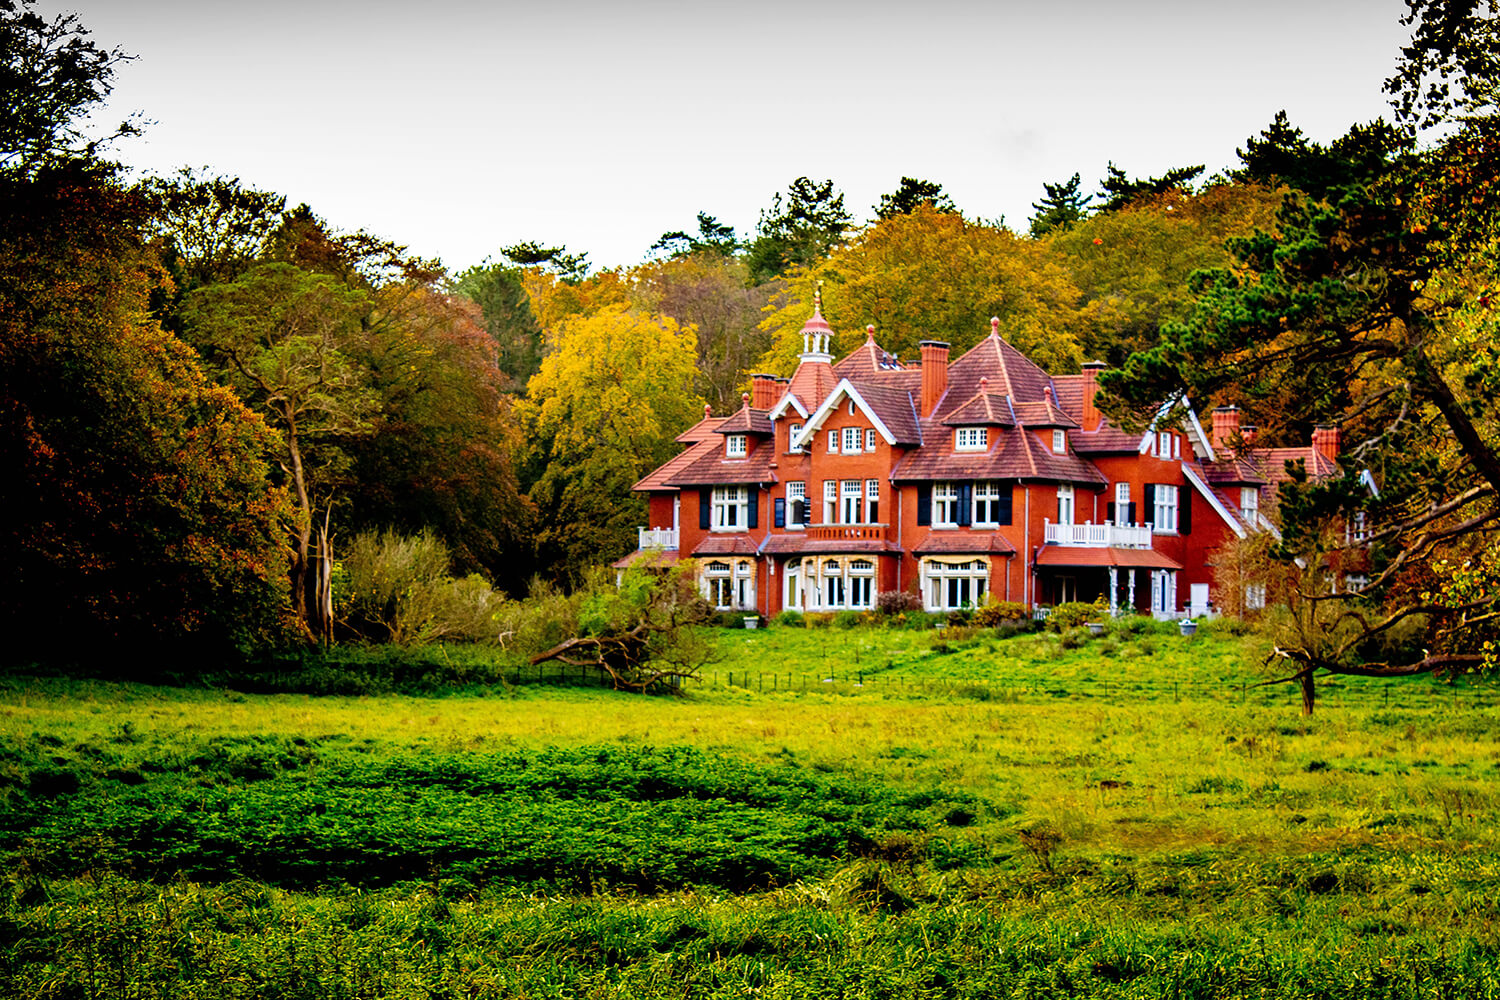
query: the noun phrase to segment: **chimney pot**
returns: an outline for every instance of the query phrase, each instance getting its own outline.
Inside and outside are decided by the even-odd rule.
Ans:
[[[1221,450],[1230,451],[1230,443],[1239,434],[1240,426],[1239,422],[1240,414],[1237,406],[1229,405],[1214,408],[1212,415],[1211,444],[1216,451]]]
[[[1321,454],[1331,462],[1336,462],[1340,451],[1341,441],[1341,428],[1335,424],[1320,424],[1315,427],[1312,437],[1312,446],[1314,450]]]

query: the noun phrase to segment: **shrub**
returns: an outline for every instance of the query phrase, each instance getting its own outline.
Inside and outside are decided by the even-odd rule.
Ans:
[[[1099,621],[1108,615],[1108,607],[1099,603],[1067,602],[1054,607],[1047,619],[1047,626],[1055,631],[1061,632],[1078,627],[1089,621]]]
[[[427,529],[411,537],[388,531],[359,533],[351,542],[333,580],[336,611],[342,624],[364,638],[382,640],[401,645],[418,645],[448,639],[475,641],[493,640],[497,634],[496,616],[504,599],[478,574],[459,579],[449,576],[449,554],[445,545]]]
[[[771,620],[771,624],[784,627],[805,627],[804,615],[799,611],[787,609],[777,614]]]
[[[811,628],[827,628],[831,624],[833,616],[827,613],[807,613],[804,617],[806,627]]]
[[[860,612],[853,610],[844,610],[833,614],[832,621],[833,627],[840,629],[850,629],[862,624]]]
[[[1026,605],[1018,602],[999,601],[982,606],[975,611],[972,618],[973,624],[981,627],[992,628],[1005,623],[1015,623],[1029,621],[1030,615]]]
[[[951,625],[962,626],[968,624],[973,613],[973,608],[964,607],[947,612],[946,621]]]
[[[912,591],[885,591],[877,594],[875,606],[876,611],[885,616],[894,616],[906,612],[920,612],[922,608],[922,602],[920,596]]]
[[[932,628],[937,624],[945,620],[942,615],[934,614],[918,610],[916,611],[903,612],[889,619],[889,624],[897,628],[913,630],[923,630]]]

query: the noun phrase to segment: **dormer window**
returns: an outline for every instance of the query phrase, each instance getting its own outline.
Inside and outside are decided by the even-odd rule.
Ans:
[[[790,425],[788,440],[788,452],[800,452],[800,448],[795,442],[803,430],[803,425],[799,423],[795,423]]]
[[[1254,487],[1242,487],[1240,491],[1240,503],[1241,511],[1246,520],[1254,524],[1258,522],[1259,490]]]
[[[987,427],[961,427],[955,431],[955,451],[984,451],[987,447]]]
[[[726,438],[726,458],[745,458],[748,453],[747,434],[728,434]]]
[[[1067,453],[1067,432],[1063,429],[1055,429],[1053,433],[1052,451],[1056,454],[1062,455]]]

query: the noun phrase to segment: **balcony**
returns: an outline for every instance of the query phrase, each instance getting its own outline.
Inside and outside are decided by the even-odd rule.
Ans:
[[[669,550],[676,551],[679,547],[679,529],[673,528],[650,528],[640,527],[638,531],[638,549],[642,550],[653,549]]]
[[[883,542],[887,540],[890,526],[883,524],[823,524],[821,525],[810,525],[805,528],[806,536],[809,540],[832,541],[872,541]]]
[[[1152,529],[1150,525],[1116,525],[1108,523],[1054,524],[1044,519],[1044,543],[1064,546],[1083,547],[1114,547],[1147,549],[1152,548]]]

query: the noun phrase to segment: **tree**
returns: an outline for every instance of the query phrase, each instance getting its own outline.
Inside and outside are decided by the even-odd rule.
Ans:
[[[615,689],[644,692],[663,684],[674,684],[696,677],[702,666],[714,659],[713,645],[702,636],[702,627],[714,621],[717,614],[697,590],[691,565],[627,569],[618,586],[597,583],[577,601],[577,619],[566,629],[574,635],[530,658],[532,665],[554,659],[576,666],[597,668],[609,674]]]
[[[742,260],[706,252],[637,267],[630,275],[638,306],[673,318],[681,324],[696,326],[698,357],[695,391],[722,413],[738,408],[740,393],[749,373],[770,345],[770,336],[759,327],[762,312],[770,297],[769,288],[747,286],[748,270]]]
[[[273,238],[282,224],[286,197],[245,187],[238,178],[212,176],[185,167],[171,178],[149,178],[139,188],[152,203],[152,228],[167,241],[166,258],[180,294],[203,285],[234,280],[269,252]]]
[[[1494,114],[1497,102],[1497,83],[1500,79],[1500,34],[1495,17],[1500,6],[1493,0],[1407,0],[1408,12],[1401,24],[1415,26],[1411,42],[1403,48],[1397,73],[1385,82],[1385,90],[1390,93],[1398,121],[1423,129],[1450,120],[1457,114],[1478,116]]]
[[[89,34],[75,14],[58,15],[49,22],[34,12],[35,0],[0,0],[0,108],[0,170],[29,174],[51,159],[92,158],[97,150],[115,138],[138,133],[132,119],[121,124],[102,140],[89,141],[78,126],[79,121],[110,94],[117,65],[131,58],[118,49],[104,50],[88,39]]]
[[[1191,181],[1203,172],[1205,166],[1201,165],[1169,169],[1163,176],[1143,179],[1131,179],[1111,161],[1107,166],[1107,176],[1100,181],[1102,202],[1098,211],[1109,212],[1123,208],[1142,196],[1158,195],[1174,190],[1187,188]]]
[[[1311,711],[1314,679],[1323,673],[1391,677],[1477,668],[1495,655],[1485,647],[1500,617],[1500,587],[1484,586],[1485,574],[1471,570],[1491,559],[1500,522],[1500,430],[1493,405],[1482,392],[1484,357],[1475,358],[1459,334],[1465,323],[1482,323],[1491,350],[1494,314],[1475,290],[1495,277],[1495,138],[1489,125],[1470,124],[1436,150],[1423,154],[1408,145],[1389,153],[1391,131],[1366,127],[1345,137],[1324,198],[1291,191],[1278,214],[1278,231],[1235,241],[1233,266],[1197,276],[1198,302],[1185,321],[1163,325],[1160,345],[1133,355],[1121,370],[1100,376],[1119,407],[1191,397],[1202,407],[1231,388],[1251,401],[1287,395],[1312,419],[1336,421],[1353,445],[1342,455],[1343,476],[1318,483],[1301,472],[1281,488],[1279,561],[1302,570],[1275,640],[1275,658],[1289,664]],[[1461,225],[1489,250],[1478,254],[1453,238]]]
[[[520,268],[487,261],[462,272],[453,282],[453,289],[477,305],[482,312],[484,327],[496,344],[498,368],[511,380],[510,390],[519,391],[538,369],[543,352],[543,331],[531,307]]]
[[[701,416],[702,400],[693,393],[696,353],[696,332],[672,319],[612,304],[592,314],[565,319],[552,333],[553,347],[516,408],[527,444],[529,496],[538,511],[537,547],[543,565],[552,566],[554,574],[577,581],[587,567],[633,550],[644,503],[629,490],[645,473],[668,459],[678,449],[673,438]]]
[[[1045,194],[1043,200],[1032,205],[1035,212],[1030,224],[1030,234],[1034,237],[1040,237],[1057,230],[1066,230],[1087,216],[1087,205],[1093,197],[1080,194],[1081,175],[1076,172],[1069,181],[1056,184],[1043,183]]]
[[[697,213],[698,232],[695,237],[681,230],[665,233],[649,248],[652,253],[659,252],[665,256],[675,258],[709,252],[724,256],[733,255],[740,247],[733,226],[720,223],[715,217],[701,211]]]
[[[548,269],[570,284],[577,284],[587,277],[590,266],[585,253],[568,253],[565,246],[548,247],[533,241],[523,241],[501,249],[501,254],[517,266],[524,268],[538,267]]]
[[[802,347],[800,331],[812,309],[816,282],[824,281],[824,315],[842,338],[835,352],[852,350],[866,325],[875,324],[879,341],[886,350],[911,358],[923,339],[947,340],[956,356],[990,334],[989,317],[1000,317],[1002,333],[1041,366],[1057,371],[1075,370],[1080,360],[1075,336],[1077,291],[1047,245],[922,204],[911,213],[894,216],[860,232],[815,268],[795,274],[772,299],[772,307],[761,326],[775,339],[759,367],[763,370],[790,374]]]
[[[148,298],[161,277],[142,236],[146,204],[120,186],[110,167],[52,157],[24,176],[12,171],[0,177],[0,463],[0,612],[11,656],[105,658],[134,670],[143,658],[129,654],[138,643],[155,651],[158,664],[180,654],[219,656],[280,638],[286,581],[279,572],[281,519],[289,513],[284,492],[271,487],[262,455],[278,445],[278,436],[226,389],[210,380],[192,351],[149,318]]]
[[[940,184],[924,180],[903,176],[896,192],[881,195],[879,202],[873,209],[877,220],[884,220],[898,214],[910,214],[918,205],[927,204],[939,212],[957,213],[957,209],[949,196],[944,193]]]
[[[295,512],[289,576],[294,614],[316,636],[327,638],[331,624],[325,579],[313,578],[312,537],[335,484],[347,468],[348,456],[328,443],[368,433],[379,401],[370,385],[369,371],[354,358],[363,332],[359,318],[367,309],[366,295],[331,278],[282,262],[258,264],[236,281],[199,288],[184,302],[183,317],[189,334],[222,379],[264,414],[282,435],[281,466],[291,489]],[[329,569],[326,557],[320,567],[325,574]]]
[[[835,192],[832,179],[816,183],[803,175],[789,185],[785,201],[780,192],[775,194],[770,207],[761,211],[755,238],[749,246],[748,261],[752,281],[758,284],[785,274],[798,267],[807,268],[826,257],[832,247],[840,241],[853,220],[845,208],[843,193]]]

